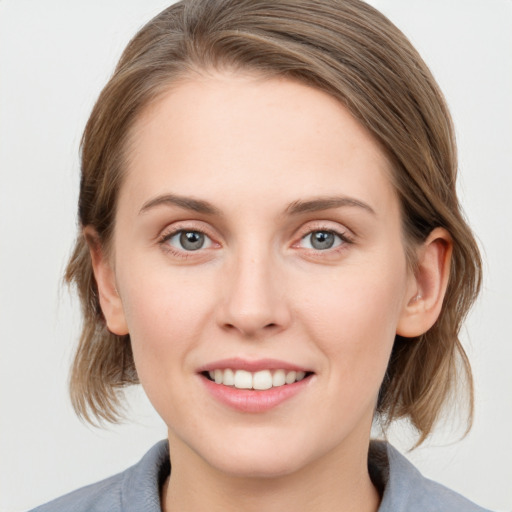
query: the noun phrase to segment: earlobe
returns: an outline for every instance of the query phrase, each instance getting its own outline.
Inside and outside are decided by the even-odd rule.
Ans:
[[[108,330],[114,334],[119,335],[126,335],[128,332],[122,302],[116,287],[114,270],[110,260],[106,254],[99,239],[97,232],[91,226],[85,226],[83,233],[88,245],[90,253],[94,275],[97,285],[101,309],[105,318]]]
[[[404,337],[415,337],[424,333],[434,325],[441,311],[449,278],[451,258],[453,244],[450,234],[443,228],[436,228],[430,234],[424,243],[417,250],[417,264],[412,283],[409,294],[405,299],[405,303],[397,327],[397,334]]]

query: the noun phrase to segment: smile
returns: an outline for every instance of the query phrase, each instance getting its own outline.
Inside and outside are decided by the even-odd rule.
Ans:
[[[228,368],[226,369],[217,369],[204,372],[205,376],[217,384],[226,386],[230,386],[238,389],[267,390],[273,388],[292,384],[303,380],[307,375],[307,372],[301,371],[279,369],[271,370],[267,369],[254,372],[240,369],[236,370]]]
[[[263,413],[281,405],[297,396],[307,392],[316,380],[316,373],[307,368],[281,360],[273,359],[248,360],[243,358],[232,358],[210,363],[197,370],[204,388],[218,403],[243,413]]]

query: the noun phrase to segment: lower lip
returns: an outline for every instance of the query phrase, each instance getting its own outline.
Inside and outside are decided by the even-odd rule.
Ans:
[[[240,389],[216,383],[201,375],[201,378],[206,388],[217,400],[226,405],[241,412],[252,413],[261,413],[272,409],[278,406],[304,390],[311,378],[311,375],[295,383],[271,388],[267,390],[254,390]]]

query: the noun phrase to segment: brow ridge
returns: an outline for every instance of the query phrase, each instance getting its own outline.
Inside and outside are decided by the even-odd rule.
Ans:
[[[357,199],[345,196],[329,196],[327,197],[321,197],[308,200],[298,200],[293,202],[287,207],[286,212],[291,215],[301,214],[343,207],[356,207],[364,209],[370,213],[375,214],[375,212],[371,206],[364,202]]]
[[[357,199],[345,196],[329,196],[327,197],[321,197],[308,200],[298,200],[289,204],[284,213],[291,215],[295,215],[343,207],[356,207],[361,208],[375,215],[375,211],[367,204]],[[216,207],[207,201],[173,194],[163,194],[145,202],[140,210],[139,215],[153,208],[160,206],[174,206],[204,214],[213,215],[220,215],[220,210]]]
[[[145,202],[138,214],[146,213],[149,210],[158,206],[177,206],[184,209],[194,211],[199,213],[213,215],[220,215],[220,210],[207,201],[192,198],[173,194],[163,194]]]

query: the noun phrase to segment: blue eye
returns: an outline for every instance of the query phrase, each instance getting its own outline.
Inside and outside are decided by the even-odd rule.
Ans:
[[[202,249],[208,248],[212,246],[212,240],[206,235],[200,231],[186,230],[181,230],[176,232],[167,238],[166,243],[177,249],[187,251],[196,251]]]
[[[301,241],[304,245],[302,246],[309,249],[319,250],[321,251],[331,249],[340,246],[344,241],[340,235],[332,231],[324,230],[316,230],[303,237]]]

